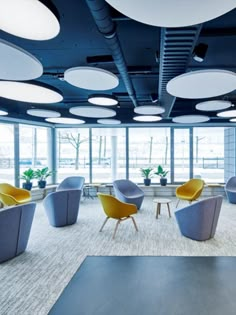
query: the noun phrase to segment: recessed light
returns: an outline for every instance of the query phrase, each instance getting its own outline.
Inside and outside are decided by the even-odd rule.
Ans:
[[[45,118],[54,118],[59,117],[62,115],[58,112],[50,110],[36,109],[29,109],[28,111],[27,109],[27,114],[31,115],[32,116],[40,117]]]
[[[207,101],[199,103],[194,107],[198,110],[205,111],[212,111],[223,110],[232,106],[232,103],[230,101],[218,100],[213,100],[211,101]]]
[[[218,118],[219,117],[223,117],[227,118],[228,116],[228,118],[231,117],[236,117],[236,110],[227,110],[229,111],[225,111],[217,113]]]
[[[230,71],[213,69],[211,70],[202,70],[185,73],[174,78],[170,80],[167,84],[167,92],[172,95],[177,97],[190,99],[199,98],[204,98],[213,97],[225,94],[233,91],[236,87],[236,73]]]
[[[3,116],[8,115],[8,112],[3,110],[0,110],[0,116]]]
[[[36,82],[34,83],[36,84],[22,82],[8,81],[0,81],[0,96],[8,99],[20,101],[24,102],[41,103],[53,103],[60,102],[63,98],[61,94],[54,88],[47,85]]]
[[[126,16],[127,16],[134,20],[147,24],[160,27],[184,27],[202,23],[211,20],[228,12],[235,8],[235,0],[218,1],[216,6],[216,0],[205,0],[200,2],[195,0],[183,0],[179,1],[167,0],[149,0],[143,1],[131,0],[127,1],[113,0],[106,0],[106,2]]]
[[[143,106],[139,106],[134,108],[134,112],[138,114],[150,115],[154,115],[164,113],[165,109],[164,108],[160,106],[150,105],[141,105]]]
[[[46,1],[24,0],[8,0],[6,1],[0,1],[0,29],[13,35],[32,40],[46,40],[51,39],[58,35],[60,29],[60,25],[58,20],[56,16],[57,14],[56,9],[50,1],[50,6],[47,7],[44,3]]]
[[[228,121],[232,122],[236,122],[236,118],[232,118]]]
[[[107,118],[112,117],[116,115],[116,113],[114,110],[100,107],[90,106],[77,106],[69,109],[69,112],[72,114],[84,117],[93,118]]]
[[[19,47],[1,39],[0,40],[0,79],[3,80],[19,80],[17,81],[30,80],[35,79],[39,77],[43,74],[43,67],[39,60],[32,55],[28,52]]]
[[[76,67],[68,69],[67,69],[64,74],[64,79],[70,84],[80,88],[92,90],[107,90],[112,89],[118,86],[119,82],[118,77],[114,74],[106,70],[100,68],[90,67]]]
[[[132,118],[135,120],[141,122],[154,122],[162,120],[162,117],[158,116],[146,115],[142,116],[136,116]]]
[[[208,116],[200,115],[184,115],[180,116],[177,116],[172,119],[173,122],[178,123],[185,123],[189,124],[196,123],[202,123],[208,121],[209,121],[210,118]]]
[[[88,98],[88,102],[96,105],[109,106],[113,106],[118,104],[118,102],[116,98],[111,95],[93,94],[95,95],[90,95]]]
[[[71,118],[59,117],[57,118],[47,118],[45,119],[47,122],[61,124],[83,124],[86,122],[83,120]]]
[[[121,122],[120,120],[114,119],[99,119],[98,118],[97,123],[102,124],[109,125],[120,124]]]

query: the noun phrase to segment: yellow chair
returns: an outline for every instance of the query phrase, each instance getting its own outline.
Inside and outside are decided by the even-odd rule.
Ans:
[[[6,183],[1,183],[0,186],[0,200],[5,206],[9,206],[27,203],[28,202],[31,200],[31,195],[29,191],[24,189],[18,188]]]
[[[137,213],[137,206],[133,204],[124,203],[116,198],[114,196],[100,193],[97,194],[100,200],[103,207],[104,211],[107,216],[100,230],[100,233],[108,220],[110,218],[116,219],[117,221],[113,235],[113,239],[114,239],[119,225],[122,221],[129,219],[131,219],[133,223],[136,230],[137,232],[138,230],[136,223],[134,219],[131,215]]]
[[[183,200],[187,200],[190,203],[198,198],[201,194],[204,187],[204,182],[202,179],[198,179],[194,178],[192,179],[180,186],[176,188],[176,197],[179,199],[176,205],[176,207],[177,207],[181,199]]]

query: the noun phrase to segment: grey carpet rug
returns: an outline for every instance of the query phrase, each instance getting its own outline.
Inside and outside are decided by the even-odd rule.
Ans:
[[[223,203],[215,238],[204,242],[194,241],[181,236],[174,215],[175,197],[171,205],[173,218],[169,218],[165,206],[162,207],[162,213],[158,220],[155,219],[155,207],[151,198],[146,197],[142,208],[135,217],[139,229],[136,233],[131,221],[124,221],[119,228],[115,240],[111,240],[115,225],[115,221],[109,220],[102,233],[98,232],[105,217],[103,210],[97,198],[93,200],[87,199],[81,202],[78,220],[75,225],[62,228],[54,228],[49,225],[41,203],[38,202],[27,251],[14,259],[0,265],[0,315],[46,315],[62,291],[87,255],[104,256],[128,255],[157,256],[236,256],[236,205],[229,204],[225,199]],[[180,206],[187,205],[183,201]]]

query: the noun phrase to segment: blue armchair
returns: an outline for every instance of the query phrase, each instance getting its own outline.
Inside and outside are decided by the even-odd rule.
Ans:
[[[143,190],[136,185],[136,184],[129,180],[122,179],[120,180],[115,180],[113,183],[114,192],[117,199],[126,203],[135,204],[138,210],[141,206],[144,198],[144,194]]]
[[[57,191],[65,190],[78,189],[83,190],[83,186],[85,181],[85,178],[81,176],[72,176],[65,178],[59,185],[58,184]]]
[[[20,205],[4,208],[0,211],[0,263],[4,262],[17,256],[24,252],[27,246],[32,224],[33,219],[35,211],[36,203],[28,203],[26,204]]]
[[[76,223],[78,215],[81,195],[81,189],[68,189],[66,190],[57,191],[47,195],[44,200],[43,203],[50,225],[56,227],[60,227]]]
[[[226,181],[225,190],[226,194],[229,202],[235,204],[236,204],[236,176],[231,176],[233,177],[229,178],[227,182]]]
[[[183,235],[194,240],[202,241],[207,240],[214,237],[217,225],[222,203],[223,197],[221,196],[214,196],[194,203],[181,209],[176,210],[175,215],[180,230]]]

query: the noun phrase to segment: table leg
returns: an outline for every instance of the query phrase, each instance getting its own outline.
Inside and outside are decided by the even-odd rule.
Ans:
[[[169,217],[171,217],[171,215],[169,203],[167,203],[168,213],[169,211]]]
[[[160,203],[157,203],[156,215],[156,219],[158,219],[158,214],[160,214]]]

